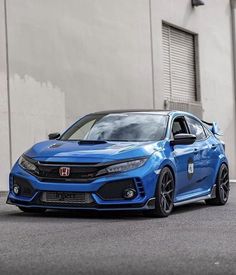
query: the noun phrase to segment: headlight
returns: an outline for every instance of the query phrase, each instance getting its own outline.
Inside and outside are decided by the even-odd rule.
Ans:
[[[125,172],[130,170],[139,168],[140,167],[146,163],[147,158],[144,158],[140,159],[129,161],[124,162],[116,164],[109,166],[106,168],[99,171],[97,175],[100,175],[110,173],[114,173]]]
[[[27,159],[25,157],[21,156],[18,162],[20,166],[24,169],[33,173],[38,174],[38,170],[36,166],[37,165],[35,165]]]

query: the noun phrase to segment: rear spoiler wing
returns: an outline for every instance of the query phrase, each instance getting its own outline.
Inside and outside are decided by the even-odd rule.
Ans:
[[[207,125],[210,131],[215,135],[222,136],[223,134],[220,129],[217,123],[215,122],[209,123],[211,122],[207,122],[203,120],[202,121],[203,123]]]

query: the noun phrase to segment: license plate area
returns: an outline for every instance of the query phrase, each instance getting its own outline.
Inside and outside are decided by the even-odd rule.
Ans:
[[[51,192],[43,192],[41,197],[41,201],[47,203],[54,203],[61,204],[59,203],[66,204],[64,203],[70,204],[68,203],[77,204],[88,204],[94,202],[94,201],[90,193],[74,192],[53,192],[49,191]]]

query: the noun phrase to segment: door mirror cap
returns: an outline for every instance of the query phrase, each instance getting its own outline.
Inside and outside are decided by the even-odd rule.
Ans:
[[[196,136],[191,134],[176,134],[174,137],[174,139],[170,141],[170,143],[172,146],[177,145],[188,145],[193,144],[196,140]]]
[[[49,140],[53,140],[59,138],[60,137],[60,133],[56,132],[58,133],[50,133],[48,136]]]

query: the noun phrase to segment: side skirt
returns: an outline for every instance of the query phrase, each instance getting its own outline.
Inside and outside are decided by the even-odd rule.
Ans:
[[[198,197],[196,198],[183,201],[175,203],[174,202],[174,206],[178,206],[187,204],[196,202],[204,200],[211,199],[216,197],[216,185],[213,185],[211,192],[211,193],[205,196]]]

